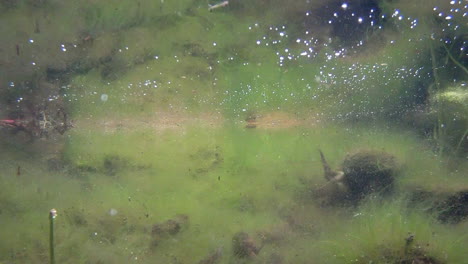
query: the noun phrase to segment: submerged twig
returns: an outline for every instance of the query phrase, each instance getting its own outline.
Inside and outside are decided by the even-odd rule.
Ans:
[[[210,12],[215,9],[227,6],[229,3],[230,2],[226,0],[224,1],[223,1],[219,3],[213,5],[209,5],[209,8],[208,9]]]

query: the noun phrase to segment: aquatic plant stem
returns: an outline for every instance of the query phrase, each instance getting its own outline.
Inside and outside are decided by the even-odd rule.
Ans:
[[[466,137],[468,136],[468,129],[467,129],[462,136],[459,141],[455,150],[455,152],[459,152],[458,151]]]
[[[446,51],[449,58],[466,73],[468,74],[468,69],[465,67],[453,57],[449,50],[446,46],[447,45],[443,45],[443,46]]]
[[[443,131],[441,126],[442,124],[442,120],[440,103],[438,102],[436,103],[437,111],[437,123],[435,129],[434,128],[434,133],[436,141],[438,141],[439,149],[439,154],[440,156],[443,152],[444,148],[442,140],[442,135]],[[432,68],[434,79],[434,84],[436,88],[434,92],[434,89],[429,89],[430,97],[434,96],[437,92],[440,92],[440,85],[439,78],[437,70],[437,65],[433,42],[432,44],[432,41],[430,46],[431,56]]]
[[[54,222],[57,215],[57,213],[56,209],[51,209],[49,213],[50,230],[49,234],[50,252],[50,264],[55,264],[54,242]]]

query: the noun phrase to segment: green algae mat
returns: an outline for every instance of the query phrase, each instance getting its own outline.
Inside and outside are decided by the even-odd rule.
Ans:
[[[0,226],[0,263],[50,263],[49,211],[56,208],[53,248],[56,263],[156,263],[160,264],[309,263],[465,263],[467,259],[468,142],[467,83],[467,5],[461,1],[439,0],[410,2],[382,0],[338,1],[261,0],[253,1],[159,0],[153,1],[107,0],[61,1],[0,0]]]

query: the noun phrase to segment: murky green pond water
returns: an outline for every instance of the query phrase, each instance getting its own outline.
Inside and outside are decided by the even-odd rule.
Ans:
[[[0,0],[0,167],[0,263],[272,263],[467,263],[468,161],[468,2],[447,0],[413,1],[367,0],[355,1],[255,0],[208,1],[200,0],[112,1]],[[57,216],[50,218],[50,209],[56,209]]]

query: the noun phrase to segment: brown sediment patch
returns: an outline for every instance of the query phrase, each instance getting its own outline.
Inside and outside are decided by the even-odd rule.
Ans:
[[[303,117],[302,119],[292,114],[286,112],[282,112],[278,111],[279,112],[270,112],[260,115],[256,116],[255,119],[250,119],[246,121],[245,126],[247,128],[273,129],[280,129],[291,128],[300,126],[315,125],[319,123],[318,119],[312,118],[304,119]]]
[[[202,113],[195,115],[173,112],[155,112],[152,116],[131,118],[132,117],[112,118],[100,118],[98,119],[88,118],[76,120],[74,123],[75,130],[103,130],[104,133],[112,133],[126,131],[130,131],[142,129],[151,129],[156,131],[175,130],[181,130],[194,125],[199,125],[208,128],[215,128],[220,127],[224,120],[220,113]]]

